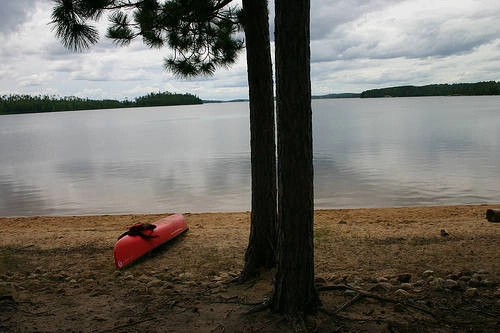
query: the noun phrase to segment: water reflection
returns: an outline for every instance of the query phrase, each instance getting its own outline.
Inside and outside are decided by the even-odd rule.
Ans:
[[[241,211],[250,209],[250,169],[248,104],[243,103],[185,107],[136,109],[11,116],[0,116],[0,216],[184,212],[219,211]],[[313,102],[315,189],[315,208],[368,207],[500,202],[500,180],[498,170],[500,163],[500,121],[499,98],[454,98],[359,100],[327,100]]]

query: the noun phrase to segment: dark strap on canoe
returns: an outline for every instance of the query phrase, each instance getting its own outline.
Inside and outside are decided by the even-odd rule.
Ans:
[[[152,235],[153,232],[156,227],[156,225],[150,224],[137,223],[130,227],[129,230],[124,233],[118,237],[118,240],[122,238],[127,235],[132,236],[139,236],[144,239],[149,239],[158,237],[157,235],[153,236]]]

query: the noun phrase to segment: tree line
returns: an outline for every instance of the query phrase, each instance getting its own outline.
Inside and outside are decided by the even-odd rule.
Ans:
[[[407,97],[430,96],[444,96],[463,95],[467,96],[482,95],[500,95],[500,82],[490,81],[484,82],[448,84],[434,84],[422,86],[401,86],[377,89],[369,90],[363,92],[360,97],[363,98],[386,97]]]
[[[0,96],[0,114],[14,114],[29,113],[52,112],[64,111],[87,110],[136,107],[159,106],[202,104],[202,100],[198,97],[189,93],[183,94],[179,94],[167,92],[158,92],[139,97],[132,101],[127,100],[121,101],[109,99],[100,100],[96,100],[71,96],[72,97],[64,97],[41,95],[36,96],[26,95],[16,95],[16,94]]]

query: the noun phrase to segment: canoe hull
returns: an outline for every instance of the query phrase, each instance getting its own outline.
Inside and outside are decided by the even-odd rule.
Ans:
[[[116,243],[114,249],[114,255],[115,265],[118,270],[130,264],[155,248],[173,239],[188,230],[186,222],[183,215],[178,214],[174,214],[157,221],[153,223],[156,227],[147,239],[139,236],[133,236],[127,235],[119,239]]]

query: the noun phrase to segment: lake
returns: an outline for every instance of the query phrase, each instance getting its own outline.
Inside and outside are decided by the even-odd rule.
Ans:
[[[70,215],[137,213],[242,211],[250,210],[250,160],[248,103],[224,103],[184,106],[69,112],[0,116],[0,216]],[[313,100],[313,128],[316,208],[342,208],[500,203],[500,96],[446,97]]]

